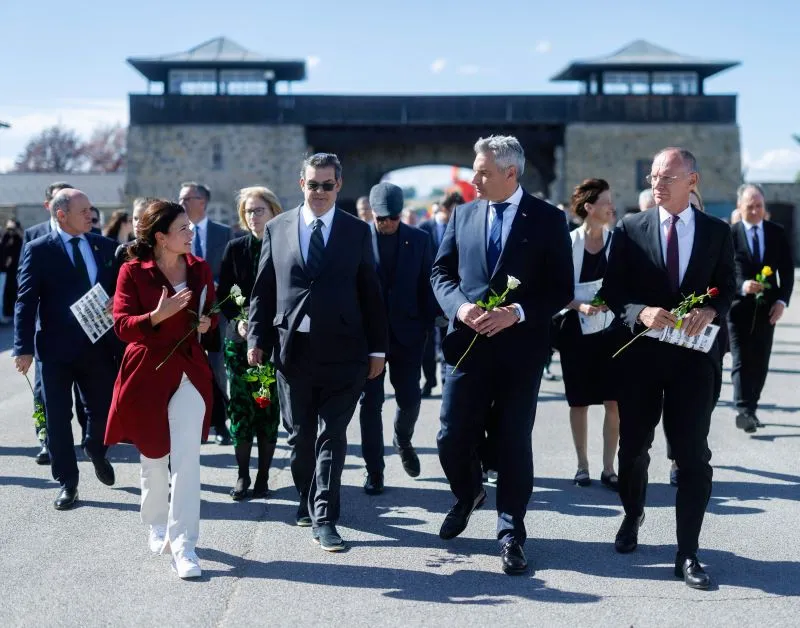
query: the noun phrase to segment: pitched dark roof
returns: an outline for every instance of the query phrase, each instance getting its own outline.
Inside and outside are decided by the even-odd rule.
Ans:
[[[152,57],[130,57],[126,61],[151,81],[166,81],[169,69],[257,69],[272,70],[275,74],[275,80],[303,80],[305,76],[305,60],[281,60],[271,59],[252,51],[225,37],[218,37],[202,43],[186,51]]]
[[[557,81],[586,81],[590,74],[599,71],[696,71],[702,79],[739,65],[739,61],[709,60],[680,54],[643,40],[636,40],[608,56],[585,60],[576,60],[550,80]]]

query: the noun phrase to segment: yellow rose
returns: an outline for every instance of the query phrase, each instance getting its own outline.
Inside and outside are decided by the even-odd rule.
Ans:
[[[761,273],[764,277],[768,277],[772,275],[773,275],[773,271],[770,266],[764,266],[761,271]]]

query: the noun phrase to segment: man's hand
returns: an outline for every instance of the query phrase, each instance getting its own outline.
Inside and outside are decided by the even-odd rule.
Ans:
[[[240,336],[244,339],[246,339],[248,334],[248,321],[238,321],[237,326],[237,331]]]
[[[202,334],[207,333],[211,325],[211,321],[210,317],[206,316],[200,316],[199,321],[198,327],[198,331]]]
[[[256,366],[262,364],[264,359],[264,353],[262,349],[258,348],[252,348],[248,349],[247,356],[248,364],[251,366]]]
[[[113,314],[113,297],[110,297],[105,306],[105,309],[108,314]]]
[[[27,374],[33,361],[33,355],[19,355],[14,358],[17,371],[25,375]]]
[[[753,294],[757,294],[763,292],[764,288],[763,284],[757,281],[753,280],[747,280],[743,282],[743,291],[745,295]]]
[[[504,306],[484,313],[476,320],[474,329],[481,334],[491,337],[503,330],[517,323],[519,320],[516,309],[512,306]]]
[[[649,329],[660,330],[666,327],[674,327],[677,321],[676,316],[670,312],[659,307],[646,307],[639,313],[639,321]]]
[[[473,330],[477,331],[476,320],[481,316],[486,313],[484,309],[474,304],[466,303],[459,307],[457,314],[457,318]]]
[[[710,307],[692,309],[683,319],[682,327],[687,336],[694,337],[701,333],[705,327],[713,321],[717,314],[716,310]]]
[[[771,325],[775,326],[782,316],[785,310],[785,305],[781,302],[775,302],[771,308],[769,314],[769,321]]]
[[[587,303],[583,303],[578,307],[578,311],[588,316],[593,316],[600,313],[608,311],[608,307],[604,305],[600,306],[595,306]]]
[[[374,379],[380,375],[383,371],[385,366],[385,357],[371,356],[369,358],[369,368],[367,378],[370,379]]]

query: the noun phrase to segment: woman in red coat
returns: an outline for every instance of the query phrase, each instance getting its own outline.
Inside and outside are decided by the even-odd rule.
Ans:
[[[106,432],[106,444],[131,441],[141,453],[142,522],[149,525],[150,549],[159,554],[169,547],[173,556],[172,566],[181,578],[199,577],[201,572],[195,551],[199,530],[200,502],[200,444],[208,435],[212,402],[212,377],[206,356],[193,329],[196,319],[194,312],[208,312],[215,298],[212,274],[207,263],[191,255],[192,232],[186,212],[179,204],[156,200],[148,206],[139,222],[136,241],[129,248],[130,261],[123,265],[119,275],[114,302],[115,332],[127,345],[115,387]],[[205,333],[216,321],[200,315],[198,332]]]

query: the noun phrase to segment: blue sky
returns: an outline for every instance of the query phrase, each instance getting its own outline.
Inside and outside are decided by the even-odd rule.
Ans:
[[[790,136],[800,132],[800,83],[798,79],[800,3],[781,0],[744,1],[737,0],[684,3],[647,3],[624,0],[602,3],[578,0],[498,2],[463,0],[457,2],[407,0],[387,7],[375,1],[301,2],[195,0],[191,3],[144,0],[120,3],[92,0],[66,4],[49,0],[18,2],[0,0],[0,23],[3,35],[0,51],[0,120],[12,123],[12,129],[0,130],[0,170],[8,168],[31,135],[58,121],[86,135],[96,123],[127,122],[127,93],[145,91],[146,81],[124,61],[126,57],[156,55],[184,50],[222,34],[257,52],[281,58],[306,58],[309,62],[309,80],[294,86],[294,93],[544,93],[575,92],[576,85],[550,82],[549,78],[574,59],[607,55],[639,37],[689,56],[741,60],[742,65],[706,82],[708,93],[738,93],[744,167],[750,180],[788,180],[800,169],[800,148]]]

